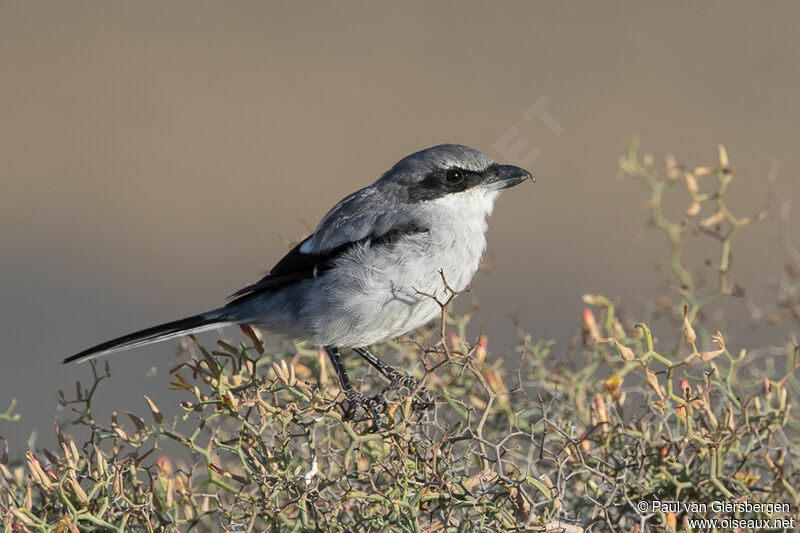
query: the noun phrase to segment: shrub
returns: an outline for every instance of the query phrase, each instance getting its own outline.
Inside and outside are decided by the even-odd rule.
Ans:
[[[659,300],[659,312],[672,321],[675,343],[658,342],[646,320],[629,322],[618,314],[619,303],[600,295],[585,295],[580,334],[565,353],[554,354],[554,341],[535,340],[519,328],[517,348],[507,358],[489,357],[487,336],[470,340],[466,333],[469,315],[456,316],[444,305],[442,326],[421,329],[402,342],[382,346],[380,354],[413,371],[437,397],[433,408],[417,412],[409,398],[395,396],[381,420],[345,418],[338,384],[330,376],[324,353],[299,344],[279,354],[266,349],[258,332],[246,327],[247,341],[236,346],[220,341],[212,352],[194,341],[173,370],[172,388],[179,392],[182,420],[168,420],[146,395],[142,408],[102,423],[92,412],[94,394],[112,374],[92,364],[92,379],[72,397],[60,396],[90,433],[85,443],[57,431],[59,450],[27,451],[25,464],[9,465],[7,449],[0,459],[0,505],[5,531],[455,531],[638,531],[690,529],[689,519],[720,516],[715,510],[655,509],[653,501],[785,503],[789,510],[738,509],[724,515],[744,519],[795,516],[800,502],[798,471],[798,420],[789,412],[797,400],[798,342],[792,338],[779,349],[737,350],[726,344],[723,332],[705,330],[702,309],[721,299],[743,296],[729,281],[731,243],[739,229],[766,216],[736,217],[725,204],[725,192],[734,176],[722,147],[716,165],[688,170],[668,158],[666,169],[657,171],[648,155],[640,162],[635,145],[621,163],[622,175],[642,182],[651,193],[650,224],[668,235],[672,282]],[[682,258],[685,240],[700,231],[719,241],[720,257],[715,285],[700,288]],[[662,209],[663,191],[675,187],[688,192],[688,207],[679,222],[666,219]],[[792,318],[790,301],[769,316]],[[365,381],[361,390],[377,388]],[[12,408],[0,418],[12,419]]]

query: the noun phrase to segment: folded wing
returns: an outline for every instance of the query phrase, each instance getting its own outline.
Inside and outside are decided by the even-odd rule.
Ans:
[[[243,288],[231,295],[233,299],[228,305],[232,305],[269,290],[274,290],[302,280],[320,276],[335,266],[336,260],[356,246],[375,246],[391,244],[404,236],[429,231],[415,223],[394,205],[391,210],[378,191],[371,186],[350,195],[338,203],[322,220],[313,234],[294,247],[260,281]]]

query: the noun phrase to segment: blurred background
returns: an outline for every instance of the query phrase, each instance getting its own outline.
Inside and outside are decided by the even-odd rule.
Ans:
[[[474,293],[481,305],[472,326],[488,335],[496,357],[516,342],[511,314],[537,339],[555,338],[561,354],[579,323],[582,293],[599,292],[621,299],[629,316],[642,317],[665,275],[657,267],[667,255],[667,241],[657,232],[642,232],[647,192],[639,183],[617,181],[618,161],[636,134],[659,165],[668,151],[689,167],[716,163],[716,144],[726,144],[736,173],[727,201],[738,215],[754,213],[767,205],[767,174],[776,168],[781,194],[790,201],[800,194],[798,143],[800,132],[798,3],[576,3],[538,2],[336,3],[193,2],[86,2],[0,3],[0,39],[0,412],[16,397],[23,420],[13,425],[0,421],[0,432],[19,454],[34,431],[50,436],[50,418],[65,419],[56,406],[56,393],[89,376],[88,366],[61,366],[62,357],[114,336],[220,305],[231,292],[257,279],[341,197],[369,183],[406,154],[444,141],[474,145],[499,161],[527,165],[538,181],[504,193],[491,220],[487,258],[494,268],[478,277]],[[106,410],[146,409],[142,396],[164,397],[177,342],[127,352],[112,359],[112,383],[101,396]],[[757,302],[768,302],[787,259],[777,240],[777,222],[770,220],[742,231],[731,276]],[[725,308],[726,338],[733,351],[769,339],[770,332],[751,329],[742,306]],[[709,238],[696,249],[695,263],[719,259],[718,244]],[[800,230],[800,212],[790,223],[789,232]]]

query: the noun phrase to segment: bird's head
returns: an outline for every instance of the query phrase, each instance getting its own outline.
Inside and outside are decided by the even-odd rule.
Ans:
[[[379,182],[402,190],[410,203],[433,200],[463,193],[471,194],[488,194],[517,185],[529,179],[535,181],[531,173],[524,169],[513,165],[503,165],[496,163],[480,151],[463,145],[442,144],[412,154],[402,159],[383,175]]]

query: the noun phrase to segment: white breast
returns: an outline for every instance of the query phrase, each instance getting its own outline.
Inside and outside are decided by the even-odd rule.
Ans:
[[[477,270],[485,246],[486,218],[491,212],[497,193],[473,189],[461,193],[448,195],[419,206],[420,221],[429,231],[405,237],[393,245],[390,255],[384,249],[365,246],[346,256],[347,268],[335,268],[317,279],[307,304],[314,307],[313,319],[304,320],[315,344],[345,347],[367,346],[398,336],[423,325],[438,315],[441,310],[436,301],[420,293],[432,294],[444,302],[448,296],[442,280],[442,274],[451,288],[459,292],[466,288]]]

